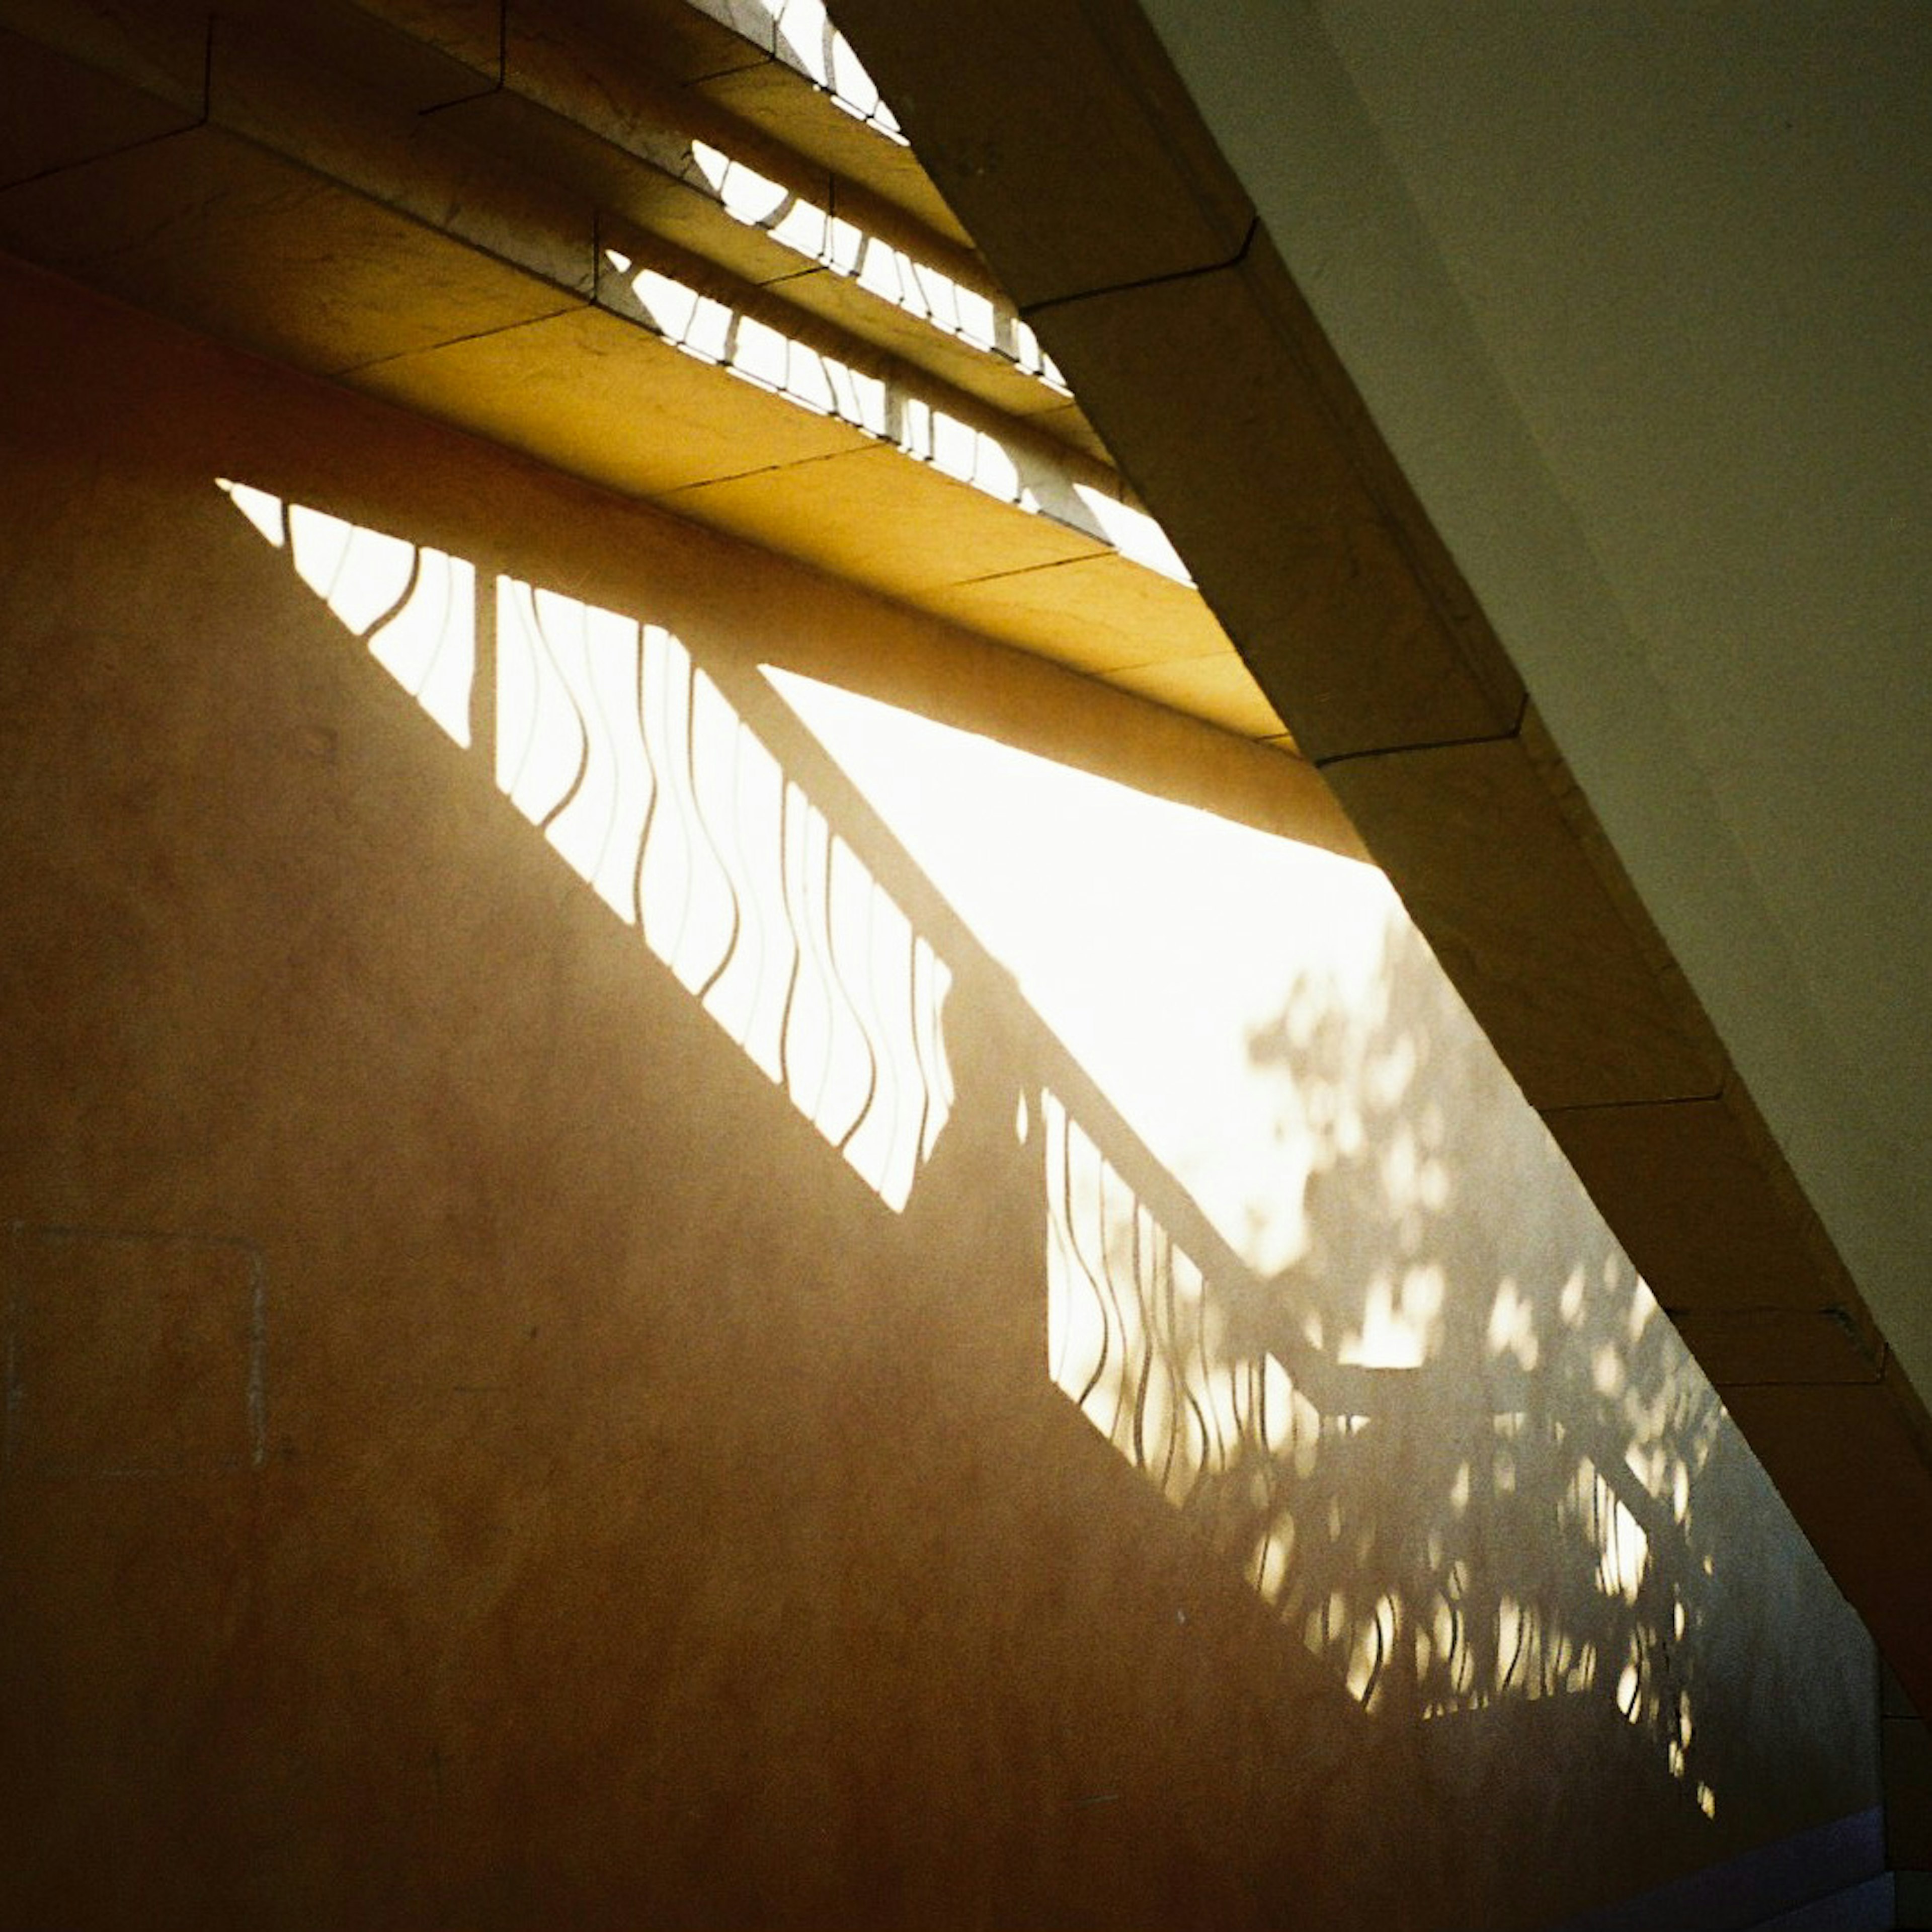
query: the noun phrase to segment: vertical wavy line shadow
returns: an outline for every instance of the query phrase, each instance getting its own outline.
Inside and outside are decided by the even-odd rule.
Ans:
[[[1038,1018],[1028,1011],[1018,1132],[1036,1161],[1044,1211],[1048,1376],[1091,1426],[1240,1572],[1291,1634],[1367,1709],[1436,1719],[1510,1698],[1593,1698],[1648,1738],[1707,1810],[1715,1799],[1698,1774],[1684,1643],[1710,1570],[1692,1535],[1690,1492],[1720,1418],[1713,1396],[1656,1345],[1635,1276],[1607,1259],[1594,1300],[1564,1287],[1562,1318],[1597,1362],[1596,1382],[1564,1384],[1562,1407],[1497,1339],[1515,1306],[1499,1293],[1488,1348],[1398,1370],[1345,1361],[1318,1344],[1312,1315],[1342,1276],[1261,1277],[1244,1263]],[[947,1124],[954,1096],[944,1012],[958,973],[998,971],[935,892],[908,907],[885,889],[857,842],[891,846],[821,751],[726,668],[706,669],[670,631],[498,572],[492,582],[494,785],[889,1207],[902,1211]],[[220,488],[299,578],[458,744],[469,744],[478,601],[473,564],[227,481]],[[1364,1058],[1323,1070],[1367,1021],[1330,1012],[1300,1028],[1292,1072],[1311,1092],[1330,1078],[1379,1091]],[[1379,1214],[1364,1156],[1334,1141],[1328,1181],[1354,1220]],[[1511,1540],[1551,1553],[1540,1574],[1514,1574],[1497,1556]],[[1416,1064],[1420,1023],[1411,1016],[1376,1064]]]

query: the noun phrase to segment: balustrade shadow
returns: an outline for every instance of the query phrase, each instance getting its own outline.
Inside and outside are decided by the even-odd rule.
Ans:
[[[1375,1828],[1371,1806],[1336,1807],[1334,1780],[1391,1796],[1402,1772],[1327,1675],[1250,1603],[1237,1574],[1202,1576],[1193,1536],[1132,1486],[1047,1383],[1049,1218],[1041,1173],[1072,1108],[1175,1226],[1199,1215],[762,674],[743,638],[710,629],[700,603],[669,628],[532,581],[479,554],[460,557],[227,478],[218,486],[305,586],[472,766],[627,935],[651,984],[665,980],[736,1050],[738,1157],[755,1178],[775,1131],[742,1088],[781,1096],[824,1150],[761,1204],[760,1241],[778,1244],[788,1288],[808,1297],[830,1270],[877,1297],[878,1334],[808,1342],[812,1310],[762,1302],[758,1345],[809,1375],[791,1390],[737,1364],[742,1389],[708,1421],[706,1436],[754,1438],[730,1452],[757,1520],[782,1498],[838,1546],[862,1536],[876,1565],[890,1528],[905,1546],[887,1559],[901,1595],[866,1608],[841,1598],[842,1647],[883,1626],[925,1683],[876,1739],[871,1797],[884,1817],[861,1862],[867,1884],[904,1884],[907,1806],[897,1784],[999,1676],[1025,1688],[1048,1760],[1086,1754],[1096,1730],[1111,1776],[1047,1773],[1060,1827],[1006,1850],[1005,1869],[1060,1923],[1102,1922],[1153,1889],[1180,1922],[1226,1923],[1252,1883],[1253,1859],[1235,1848],[1262,1820],[1290,1846],[1312,1838],[1352,1855],[1319,1870],[1288,1848],[1264,1860],[1301,1901],[1382,1889],[1357,1863]],[[1167,1762],[1251,1696],[1279,1726],[1262,1738],[1244,1725],[1242,1773],[1268,1787],[1201,1811],[1214,1785]],[[802,1502],[815,1460],[850,1469],[851,1433],[881,1502]],[[940,1585],[1015,1594],[989,1631],[922,1601]],[[880,1922],[978,1911],[926,1893],[916,1907],[895,1894]],[[717,1104],[717,1073],[660,1102],[675,1118]],[[757,1446],[764,1406],[796,1454],[782,1472]],[[737,1890],[730,1910],[751,1923],[774,1915],[772,1894]],[[1150,1803],[1177,1805],[1187,1822],[1145,1840]],[[938,1634],[908,1645],[908,1606]],[[861,1736],[883,1720],[834,1700]],[[1190,1714],[1181,1729],[1150,1718],[1177,1705]],[[681,1318],[699,1348],[708,1310]],[[660,1272],[658,1295],[685,1285],[675,1266]],[[800,1197],[830,1186],[835,1211]]]
[[[1247,1266],[1030,1007],[734,638],[706,644],[701,614],[670,628],[526,581],[458,560],[231,484],[230,496],[433,718],[486,758],[497,788],[894,1214],[911,1214],[919,1251],[953,1250],[981,1279],[945,1306],[928,1301],[926,1346],[1005,1349],[1016,1380],[1047,1366],[1054,1384],[1258,1597],[1339,1690],[1396,1726],[1561,1697],[1577,1725],[1647,1747],[1664,1816],[1666,1778],[1682,1787],[1683,1811],[1716,1812],[1697,1663],[1719,1544],[1692,1497],[1724,1421],[1717,1402],[1406,922],[1390,919],[1384,974],[1367,1000],[1306,976],[1251,1052],[1258,1072],[1282,1080],[1312,1139],[1304,1256],[1271,1280]],[[450,614],[488,645],[454,653]],[[985,1287],[1032,1282],[1027,1308]]]
[[[1335,1685],[1385,1722],[1410,1724],[1558,1697],[1599,1733],[1634,1732],[1691,1808],[1715,1814],[1697,1660],[1720,1544],[1692,1498],[1724,1421],[1719,1406],[1410,927],[1392,917],[1383,977],[1367,1002],[1308,976],[1251,1049],[1257,1070],[1286,1081],[1313,1139],[1305,1256],[1272,1280],[1249,1268],[1046,1027],[762,674],[740,638],[706,643],[701,615],[671,628],[332,518],[225,485],[304,580],[455,740],[472,740],[500,792],[895,1214],[921,1202],[909,1280],[948,1244],[980,1280],[926,1305],[926,1345],[983,1352],[998,1338],[1017,1376],[1047,1366],[1054,1384],[1252,1588]]]

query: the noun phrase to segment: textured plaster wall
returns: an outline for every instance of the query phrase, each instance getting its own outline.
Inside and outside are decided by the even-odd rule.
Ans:
[[[883,656],[910,646],[915,621],[750,551],[630,510],[455,436],[205,347],[35,278],[10,275],[0,304],[0,789],[7,1091],[0,1131],[8,1354],[0,1552],[0,1925],[26,1926],[1534,1925],[1874,1802],[1870,1661],[1861,1636],[1727,1427],[1699,1468],[1690,1567],[1660,1576],[1662,1684],[1698,1685],[1697,1778],[1672,1774],[1663,1733],[1617,1709],[1613,1659],[1587,1694],[1468,1697],[1426,1721],[1412,1696],[1370,1703],[1250,1580],[1217,1522],[1184,1516],[1047,1377],[1045,1196],[1036,1148],[1015,1135],[1016,1097],[1074,1080],[995,972],[803,742],[772,742],[953,974],[944,1025],[954,1095],[946,1124],[896,1213],[389,674],[214,485],[223,476],[668,628],[735,691],[774,632],[871,634]],[[1546,1155],[1533,1150],[1442,1251],[1484,1431],[1508,1410],[1559,1443],[1597,1370],[1558,1332],[1570,1216],[1542,1205]],[[1511,1508],[1490,1461],[1462,1532],[1473,1577],[1588,1629],[1592,1573],[1555,1514]],[[1397,1524],[1465,1414],[1421,1402],[1361,1435],[1332,1520]],[[1550,1317],[1542,1380],[1526,1387],[1492,1336],[1498,1239],[1528,1240],[1523,1294]],[[1286,1295],[1353,1292],[1346,1256]],[[1473,1141],[1517,1159],[1520,1128],[1489,1120]]]

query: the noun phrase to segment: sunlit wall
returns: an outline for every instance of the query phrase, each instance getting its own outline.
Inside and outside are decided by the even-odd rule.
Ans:
[[[218,486],[332,614],[460,747],[486,745],[496,788],[894,1211],[906,1208],[954,1101],[944,1009],[962,952],[1012,974],[1028,1018],[1012,1132],[1040,1192],[1046,1378],[1370,1712],[1426,1721],[1504,1702],[1569,1697],[1636,1731],[1706,1816],[1720,1802],[1698,1741],[1704,1634],[1723,1540],[1700,1495],[1723,1411],[1373,869],[1144,794],[772,664],[762,676],[878,818],[880,850],[914,862],[950,910],[944,932],[920,932],[784,760],[782,727],[758,728],[664,627],[500,573],[480,591],[472,564],[224,478]]]

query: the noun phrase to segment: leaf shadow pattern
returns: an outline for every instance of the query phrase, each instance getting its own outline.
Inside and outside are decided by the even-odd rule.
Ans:
[[[1301,1188],[1305,1234],[1298,1258],[1267,1280],[1205,1230],[1176,1240],[1066,1113],[1046,1102],[1054,1378],[1093,1423],[1234,1562],[1288,1628],[1373,1712],[1424,1720],[1516,1699],[1582,1698],[1638,1730],[1706,1814],[1717,1802],[1696,1740],[1698,1630],[1711,1605],[1716,1556],[1696,1484],[1725,1423],[1719,1402],[1412,926],[1394,911],[1367,992],[1318,971],[1299,974],[1280,1014],[1250,1037],[1251,1068],[1279,1088],[1281,1184]]]

